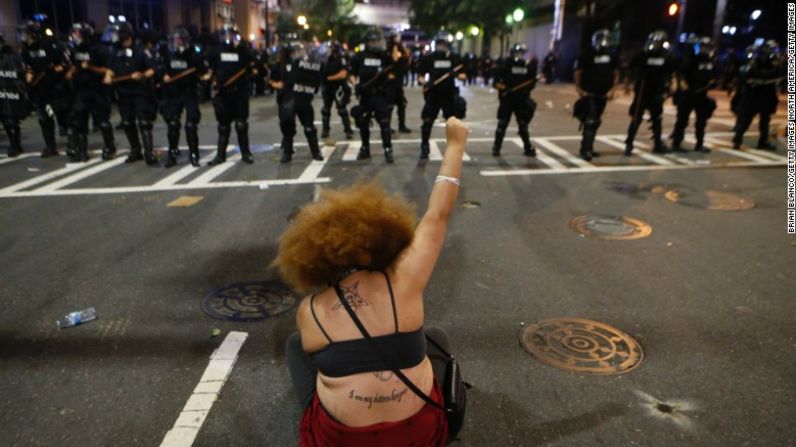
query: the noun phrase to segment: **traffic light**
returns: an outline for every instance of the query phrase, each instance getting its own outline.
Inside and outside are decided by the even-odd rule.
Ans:
[[[679,5],[677,1],[670,3],[668,7],[668,14],[671,18],[672,17],[677,15],[679,11]]]

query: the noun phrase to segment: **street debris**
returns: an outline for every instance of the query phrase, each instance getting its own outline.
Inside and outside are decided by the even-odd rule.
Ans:
[[[69,313],[59,320],[56,321],[56,324],[60,329],[76,326],[96,319],[96,312],[94,306],[86,309]]]

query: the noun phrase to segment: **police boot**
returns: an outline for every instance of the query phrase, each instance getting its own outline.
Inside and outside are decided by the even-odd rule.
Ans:
[[[310,151],[313,159],[317,161],[323,161],[323,157],[319,148],[316,128],[313,126],[304,129],[304,134],[307,139]]]
[[[282,154],[280,159],[280,163],[288,163],[292,160],[293,150],[293,141],[291,137],[284,136],[282,142],[281,146]]]
[[[78,162],[85,162],[89,161],[88,147],[88,141],[87,134],[82,133],[78,135],[77,144],[76,158]]]
[[[255,163],[250,148],[248,130],[249,127],[247,122],[235,122],[236,133],[238,138],[238,145],[240,149],[241,157],[243,162],[247,164]]]
[[[152,122],[141,122],[139,125],[142,142],[144,153],[144,158],[147,165],[152,166],[158,165],[159,161],[154,152],[153,143]]]
[[[352,129],[349,115],[344,107],[338,110],[342,123],[344,127],[344,132],[347,140],[354,138],[354,133]]]
[[[177,163],[177,158],[178,156],[176,148],[168,148],[166,158],[164,162],[164,166],[165,168],[169,168],[175,166]]]
[[[768,141],[760,141],[759,143],[758,141],[757,149],[765,150],[770,151],[776,151],[776,146],[772,143]]]
[[[143,159],[143,156],[141,152],[141,144],[139,138],[138,131],[134,123],[124,122],[123,127],[130,146],[130,152],[124,163],[131,163],[139,161]]]
[[[21,131],[18,125],[4,123],[4,127],[9,138],[9,147],[7,153],[8,157],[12,158],[17,156],[23,152],[21,144]]]
[[[394,161],[393,155],[391,137],[392,139],[389,119],[385,119],[379,122],[381,133],[381,137],[384,150],[385,156],[387,163],[393,163]]]
[[[669,148],[665,146],[662,140],[662,122],[661,118],[657,118],[652,121],[652,128],[654,145],[652,153],[665,154],[670,152]]]
[[[421,141],[420,160],[427,160],[429,157],[430,149],[430,145],[429,141],[433,123],[433,120],[424,119],[421,129]]]
[[[45,149],[42,150],[40,154],[41,158],[47,158],[53,156],[57,156],[58,154],[56,147],[55,132],[55,122],[51,119],[49,120],[40,120],[40,124],[42,129],[43,136],[45,143]]]
[[[369,145],[365,145],[363,144],[360,148],[360,149],[357,155],[356,160],[363,160],[368,159],[371,157]]]
[[[694,147],[694,151],[705,153],[710,152],[710,149],[704,147],[703,143],[705,131],[703,126],[701,129],[698,127],[695,132],[696,138],[696,142]]]
[[[179,154],[178,150],[179,138],[179,121],[169,121],[167,124],[167,135],[168,147],[167,156],[164,162],[164,167],[168,168],[176,165]]]
[[[634,146],[634,139],[638,129],[638,125],[639,124],[632,120],[628,128],[627,135],[625,142],[625,146],[624,155],[627,156],[631,156]]]
[[[397,107],[397,113],[399,124],[399,129],[398,127],[399,132],[404,133],[410,133],[413,131],[406,126],[406,109],[405,105]]]
[[[218,124],[218,140],[217,153],[214,159],[207,163],[210,166],[216,165],[226,162],[226,157],[227,145],[228,145],[231,128],[229,125],[224,125]]]
[[[78,132],[71,128],[68,137],[66,154],[68,162],[73,163],[78,161],[77,153],[78,143]]]
[[[102,135],[103,141],[102,160],[109,160],[113,158],[116,153],[115,141],[114,140],[113,129],[110,122],[106,121],[106,122],[98,124]]]
[[[369,124],[369,120],[367,121],[358,123],[359,125],[361,140],[361,146],[358,154],[356,159],[359,160],[369,159],[370,157],[369,141],[370,133]]]
[[[520,125],[519,132],[520,136],[523,142],[524,151],[524,155],[530,157],[536,157],[536,152],[535,148],[531,142],[528,129],[527,124]]]
[[[387,146],[388,147],[384,147],[384,149],[385,159],[388,164],[394,163],[393,149],[391,147]]]
[[[197,124],[195,123],[186,122],[185,127],[185,131],[187,144],[189,148],[189,157],[191,165],[195,167],[200,167],[200,163],[199,146],[197,130]]]
[[[502,120],[498,122],[498,126],[495,132],[495,138],[492,149],[492,156],[499,157],[500,155],[502,144],[506,131],[507,122]]]
[[[322,129],[321,138],[325,139],[329,137],[330,131],[330,123],[331,111],[327,109],[321,109],[322,121]]]

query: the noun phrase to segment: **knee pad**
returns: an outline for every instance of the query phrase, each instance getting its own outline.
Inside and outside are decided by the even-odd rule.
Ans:
[[[121,123],[122,128],[124,128],[126,130],[132,130],[136,129],[136,126],[134,122],[132,121],[127,120],[123,120]]]
[[[304,127],[304,133],[308,138],[317,134],[317,129],[313,126],[307,126],[309,127]]]
[[[425,127],[429,128],[433,127],[434,120],[432,119],[423,119],[422,122],[422,127],[427,128]]]
[[[498,120],[497,127],[499,130],[503,130],[504,132],[507,128],[509,123],[509,120]]]
[[[143,131],[150,131],[153,129],[153,125],[152,121],[144,120],[139,120],[138,123],[139,128]]]
[[[231,126],[227,124],[219,124],[217,127],[218,134],[224,136],[229,136],[229,135],[231,131]]]
[[[587,129],[591,130],[595,130],[600,127],[601,123],[601,121],[602,120],[589,117],[584,122],[584,127]]]
[[[331,108],[329,107],[324,106],[321,110],[321,115],[325,117],[331,115]]]
[[[385,119],[378,120],[378,123],[382,131],[389,131],[390,129],[390,120],[385,118]]]
[[[249,127],[248,122],[242,121],[237,121],[236,123],[235,121],[235,126],[236,132],[240,133],[244,133],[247,132]]]
[[[167,127],[171,130],[176,130],[180,128],[180,122],[178,121],[171,121],[167,122]]]
[[[196,132],[198,128],[198,127],[197,123],[193,122],[186,122],[184,127],[186,132]]]

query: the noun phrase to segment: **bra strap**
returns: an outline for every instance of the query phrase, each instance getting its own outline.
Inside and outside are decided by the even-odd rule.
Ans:
[[[398,323],[396,305],[394,295],[390,279],[386,271],[382,271],[387,283],[392,306],[393,314],[394,318],[395,332],[399,332],[399,328]]]
[[[315,312],[313,304],[315,299],[316,295],[312,295],[310,301],[310,307],[312,315],[317,325],[323,334],[327,339],[332,344],[332,340],[321,324]]]

